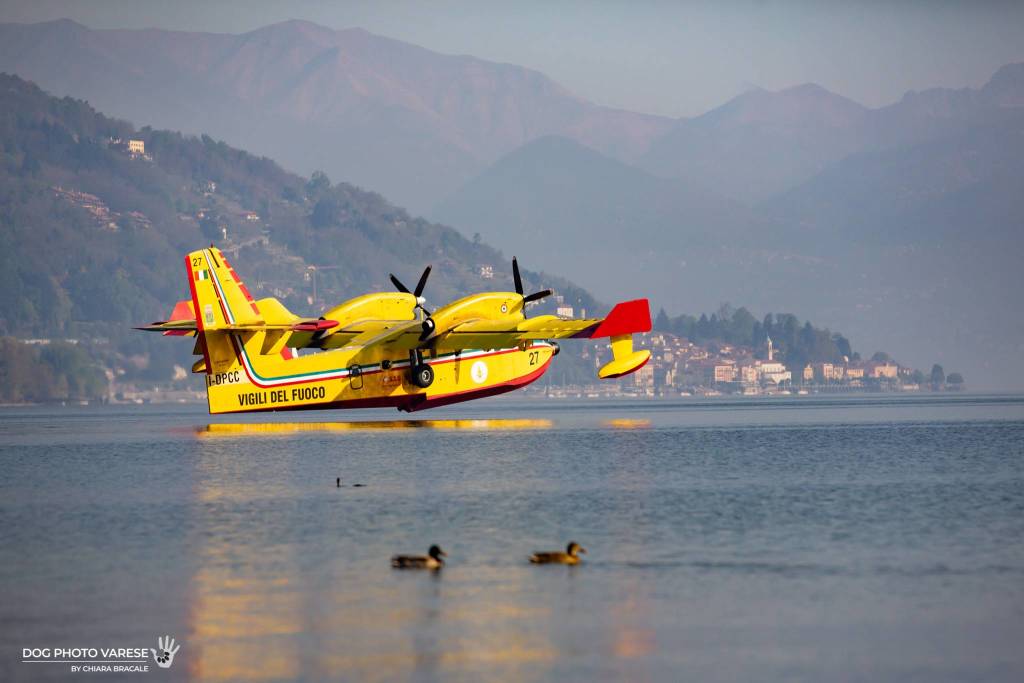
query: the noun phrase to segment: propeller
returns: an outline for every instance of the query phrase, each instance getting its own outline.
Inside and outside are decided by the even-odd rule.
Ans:
[[[389,274],[390,279],[399,291],[406,293],[412,293],[416,298],[416,306],[420,308],[429,316],[429,312],[423,307],[425,300],[422,295],[431,270],[432,266],[428,265],[424,270],[420,277],[414,290],[410,291],[394,274]]]
[[[513,273],[515,289],[518,294],[523,295],[524,291],[521,275],[516,257],[513,257],[512,263],[513,267]],[[542,299],[552,294],[551,289],[545,289],[523,296],[524,304]]]
[[[394,274],[389,274],[390,279],[398,290],[405,293],[410,293],[414,295],[416,299],[415,307],[419,308],[425,315],[422,325],[422,331],[419,338],[421,342],[426,340],[433,332],[436,326],[431,316],[432,314],[425,306],[426,301],[422,294],[424,290],[432,267],[429,264],[424,270],[420,277],[414,290],[410,291]]]

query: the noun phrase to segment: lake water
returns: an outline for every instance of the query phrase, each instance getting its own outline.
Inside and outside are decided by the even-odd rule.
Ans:
[[[1010,681],[1024,680],[1024,398],[976,396],[882,396],[624,403],[493,400],[420,413],[415,421],[395,421],[398,412],[334,412],[209,418],[203,407],[0,409],[0,680],[369,680]],[[158,669],[150,656],[146,674],[71,673],[71,663],[22,662],[24,648],[150,648],[166,633],[182,645],[169,669]],[[439,573],[391,570],[393,552],[424,552],[432,542],[449,551],[449,565]],[[571,539],[590,550],[580,567],[532,567],[525,559],[535,549],[561,549]]]

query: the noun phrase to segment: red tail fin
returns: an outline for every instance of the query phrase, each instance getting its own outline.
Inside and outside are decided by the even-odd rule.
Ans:
[[[590,335],[591,338],[611,337],[635,333],[642,333],[649,332],[652,328],[648,299],[637,299],[630,301],[618,303]]]

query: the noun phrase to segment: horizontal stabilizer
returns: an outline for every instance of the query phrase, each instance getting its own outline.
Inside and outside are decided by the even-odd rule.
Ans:
[[[149,331],[161,331],[166,336],[186,336],[196,331],[196,319],[191,299],[177,302],[168,320],[154,322],[148,325],[140,326],[134,329]]]
[[[269,298],[258,301],[259,309],[266,313],[265,320],[259,320],[221,325],[224,330],[241,332],[263,330],[275,330],[297,332],[320,332],[334,328],[339,325],[338,321],[313,318],[301,318],[291,313],[276,299]],[[183,300],[176,304],[168,320],[155,322],[134,328],[140,330],[161,332],[165,335],[176,336],[185,336],[193,334],[198,329],[192,300]]]
[[[195,321],[196,317],[193,303],[190,299],[177,302],[169,318],[169,321]]]

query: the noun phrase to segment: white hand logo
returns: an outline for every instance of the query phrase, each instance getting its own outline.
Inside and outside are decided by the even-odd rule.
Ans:
[[[159,650],[151,649],[154,657],[159,667],[164,668],[168,668],[172,665],[174,656],[180,649],[180,645],[175,646],[175,640],[168,635],[163,638],[158,638],[158,644]]]

